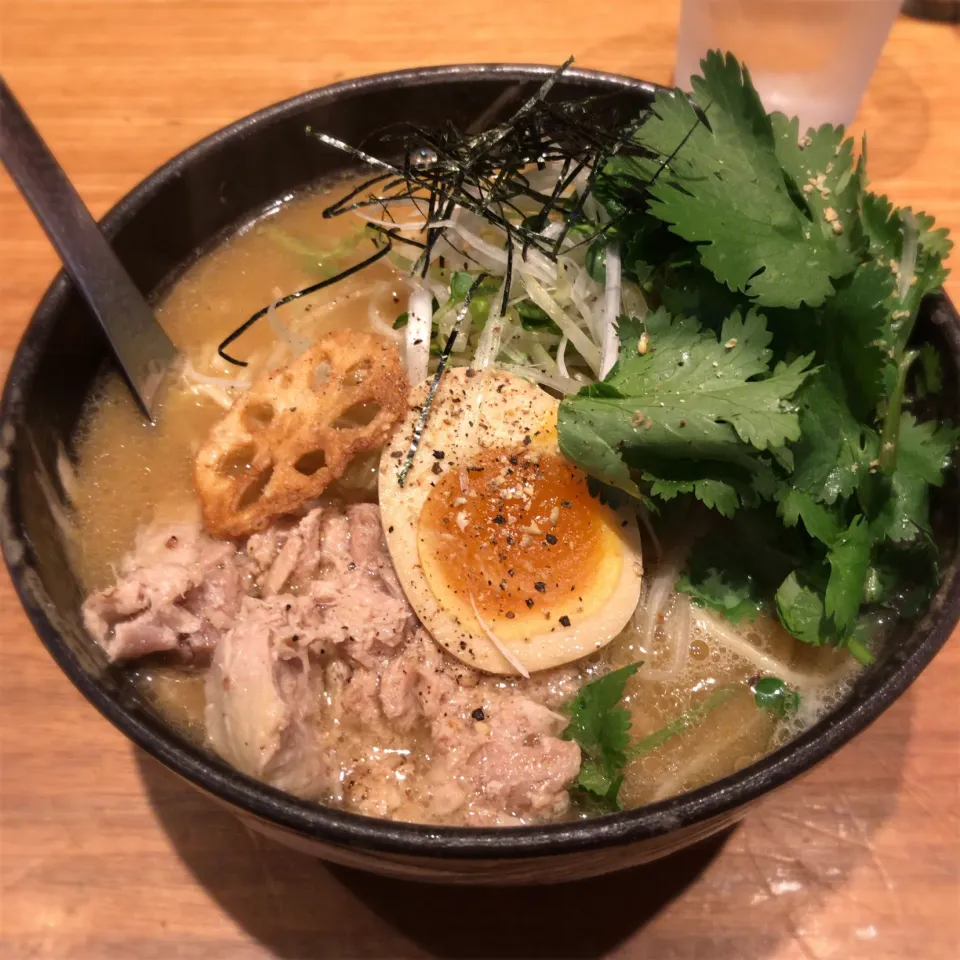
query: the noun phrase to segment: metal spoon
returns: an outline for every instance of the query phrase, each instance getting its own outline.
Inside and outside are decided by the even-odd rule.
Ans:
[[[134,396],[150,422],[162,377],[178,355],[176,350],[49,149],[6,84],[0,76],[0,159],[35,215],[102,328]]]

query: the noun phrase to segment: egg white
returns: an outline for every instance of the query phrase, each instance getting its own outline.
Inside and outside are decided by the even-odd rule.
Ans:
[[[408,414],[381,456],[379,478],[380,511],[387,544],[401,585],[416,613],[432,636],[454,656],[474,667],[495,674],[533,673],[583,658],[609,643],[631,619],[639,600],[642,577],[642,554],[635,512],[603,508],[604,528],[600,533],[603,548],[598,571],[591,567],[592,596],[582,598],[587,612],[568,627],[531,616],[497,628],[495,643],[473,605],[441,587],[419,550],[420,516],[430,491],[444,472],[463,469],[486,450],[519,447],[528,436],[529,449],[559,455],[556,437],[557,401],[536,385],[504,371],[473,372],[462,368],[447,371],[441,381],[411,467],[402,487],[398,479],[430,384],[423,382],[411,391]]]

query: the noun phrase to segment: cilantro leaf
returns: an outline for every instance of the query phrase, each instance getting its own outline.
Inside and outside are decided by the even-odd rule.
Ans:
[[[876,432],[860,423],[851,410],[844,384],[836,367],[825,367],[805,383],[795,398],[799,408],[800,439],[793,447],[795,464],[790,486],[809,495],[817,502],[831,504],[855,492],[860,478],[876,455],[879,441]]]
[[[945,228],[934,228],[934,219],[923,212],[914,213],[909,207],[896,209],[886,196],[864,191],[861,201],[861,217],[870,252],[878,264],[889,272],[895,280],[899,277],[900,261],[904,251],[904,240],[909,218],[913,218],[913,228],[916,232],[917,248],[914,278],[902,298],[897,294],[890,297],[889,305],[895,316],[894,330],[897,337],[896,347],[898,352],[903,349],[912,329],[913,321],[923,297],[939,289],[948,275],[943,263],[953,246]]]
[[[637,141],[658,157],[671,158],[654,179],[656,163],[638,164],[650,182],[648,208],[653,215],[670,224],[672,232],[699,246],[701,261],[722,282],[765,305],[795,307],[802,303],[821,304],[833,291],[831,280],[851,272],[856,264],[847,240],[839,241],[837,235],[817,228],[790,195],[776,148],[774,130],[746,70],[732,57],[712,50],[702,62],[703,77],[693,77],[693,103],[679,91],[661,91],[656,97],[649,117],[636,134]]]
[[[889,270],[874,262],[862,265],[849,277],[838,283],[837,292],[822,308],[819,319],[828,340],[828,362],[837,366],[842,373],[850,406],[860,419],[871,419],[878,405],[889,393],[896,375],[894,351],[896,341],[895,322],[890,307],[895,285],[893,277]]]
[[[823,645],[825,632],[820,628],[825,615],[823,600],[819,593],[807,586],[801,585],[795,570],[783,582],[776,593],[776,602],[780,620],[789,633],[803,642],[816,646]]]
[[[706,506],[729,518],[733,516],[742,503],[743,495],[737,484],[715,478],[706,478],[695,480],[679,480],[660,477],[649,471],[643,471],[642,478],[650,483],[650,494],[667,501],[684,494],[692,494]]]
[[[752,620],[765,608],[764,587],[753,568],[752,558],[725,537],[713,536],[699,539],[691,551],[686,570],[678,578],[674,589],[690,596],[694,603],[721,613],[734,625],[744,619]]]
[[[637,465],[654,484],[654,493],[667,499],[681,492],[693,491],[729,514],[739,498],[730,477],[720,476],[714,466],[725,462],[740,471],[740,486],[750,487],[750,472],[758,469],[755,452],[778,447],[800,435],[796,414],[787,402],[806,377],[810,358],[801,358],[769,370],[769,335],[763,317],[752,310],[743,318],[735,312],[724,324],[719,336],[701,329],[696,321],[683,318],[673,319],[661,308],[641,321],[620,317],[621,350],[617,363],[606,380],[562,401],[558,418],[559,444],[564,454],[601,480],[633,493],[637,489],[626,465]],[[660,467],[681,462],[704,468],[692,475],[672,475]],[[647,335],[646,353],[641,355],[637,348],[641,332]]]
[[[938,425],[932,422],[918,423],[910,413],[903,413],[900,422],[896,469],[886,485],[885,497],[872,524],[875,536],[897,541],[912,540],[920,533],[929,533],[929,487],[942,485],[945,472],[951,464],[953,451],[960,436],[960,432],[948,424]],[[885,478],[875,474],[870,480],[879,485],[885,483]]]
[[[807,533],[816,540],[828,545],[833,543],[840,533],[840,526],[835,511],[816,501],[812,495],[796,488],[784,486],[778,494],[778,512],[786,527],[795,527],[801,520]]]
[[[910,542],[883,542],[875,549],[873,562],[869,571],[865,591],[865,601],[895,611],[901,618],[914,619],[926,609],[939,584],[939,557],[937,548],[931,537],[921,536]]]
[[[779,617],[783,625],[791,635],[802,642],[815,646],[833,645],[846,648],[860,663],[867,664],[873,663],[873,657],[866,645],[858,624],[844,634],[838,633],[831,619],[826,615],[823,595],[811,586],[801,582],[795,570],[787,576],[778,589],[775,597]]]
[[[798,190],[795,195],[808,209],[814,230],[828,243],[833,243],[849,257],[851,269],[857,259],[862,241],[859,208],[862,185],[860,171],[855,168],[853,158],[853,139],[845,137],[844,127],[825,124],[800,139],[799,118],[788,119],[783,113],[772,113],[770,118],[774,136],[776,155],[784,171]]]
[[[831,570],[825,594],[824,612],[831,617],[837,630],[842,634],[851,626],[860,607],[870,560],[871,541],[870,528],[862,516],[856,516],[847,530],[840,534],[830,547],[827,557]]]
[[[563,735],[563,739],[575,741],[580,747],[584,757],[577,783],[579,787],[600,798],[615,808],[619,808],[618,793],[622,778],[622,770],[630,758],[629,752],[631,720],[629,710],[620,704],[628,680],[640,667],[641,663],[634,663],[605,675],[581,688],[572,702],[564,708],[571,720]]]

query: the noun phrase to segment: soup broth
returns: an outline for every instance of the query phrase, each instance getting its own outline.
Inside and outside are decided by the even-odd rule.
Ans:
[[[333,330],[371,331],[399,341],[393,322],[408,307],[408,274],[404,266],[386,258],[333,286],[276,310],[234,345],[236,356],[250,361],[250,368],[235,367],[217,357],[217,344],[265,304],[316,282],[341,264],[367,256],[371,243],[358,218],[322,216],[339,182],[298,197],[238,231],[187,269],[158,306],[158,318],[186,359],[186,373],[169,385],[153,428],[145,425],[117,375],[109,372],[92,397],[76,442],[77,466],[71,493],[76,534],[69,541],[80,582],[90,593],[112,585],[144,526],[199,517],[192,472],[199,447],[212,427],[256,373],[284,363],[290,352]],[[744,768],[811,723],[842,696],[855,672],[853,661],[842,651],[813,649],[797,642],[766,616],[735,627],[673,590],[680,558],[646,544],[644,590],[633,618],[617,639],[592,656],[526,679],[476,675],[436,646],[431,653],[476,701],[473,717],[484,717],[483,704],[507,691],[537,692],[538,702],[557,716],[585,682],[621,666],[643,661],[623,694],[638,752],[626,766],[620,801],[634,807],[689,790]],[[448,810],[439,802],[438,775],[427,772],[435,746],[423,719],[404,730],[382,723],[355,728],[333,709],[323,709],[311,723],[311,737],[337,754],[338,774],[317,799],[363,812],[409,820],[454,823],[527,822],[588,814],[589,803],[491,818],[475,806]],[[160,712],[184,734],[199,743],[206,742],[205,667],[149,659],[131,664],[133,675]],[[377,451],[360,459],[325,495],[340,502],[376,504]],[[750,682],[758,676],[775,674],[800,690],[801,709],[784,719],[757,707]],[[319,703],[331,703],[330,684],[339,683],[334,662],[323,661],[315,694]],[[294,779],[281,782],[296,791]]]

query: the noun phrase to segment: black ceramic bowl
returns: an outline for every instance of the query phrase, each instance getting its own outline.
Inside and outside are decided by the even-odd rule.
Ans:
[[[43,643],[79,690],[123,733],[166,766],[265,833],[331,860],[397,876],[464,883],[542,883],[596,875],[653,859],[725,828],[763,795],[803,773],[856,735],[903,692],[946,640],[960,613],[960,574],[954,560],[945,569],[942,586],[928,614],[902,636],[860,680],[847,702],[804,735],[759,763],[700,790],[643,808],[582,822],[514,829],[451,829],[371,819],[301,801],[246,777],[179,737],[143,699],[121,671],[109,666],[82,626],[79,614],[81,595],[37,479],[41,469],[51,476],[58,444],[68,448],[82,402],[107,354],[101,335],[63,273],[54,281],[28,326],[11,367],[0,411],[3,479],[0,541],[15,587]],[[200,250],[290,192],[343,169],[344,157],[304,135],[307,125],[357,145],[399,118],[433,127],[451,118],[463,127],[482,115],[491,120],[511,107],[509,94],[532,92],[550,68],[492,65],[413,70],[346,82],[280,103],[223,129],[169,162],[129,194],[105,218],[102,225],[140,289],[156,296]],[[958,422],[957,371],[960,355],[960,322],[947,299],[928,304],[919,335],[935,343],[948,362],[947,414]],[[599,92],[639,107],[649,102],[656,88],[627,78],[572,70],[554,92],[560,97]],[[940,531],[954,558],[956,538],[955,511],[947,510]]]

